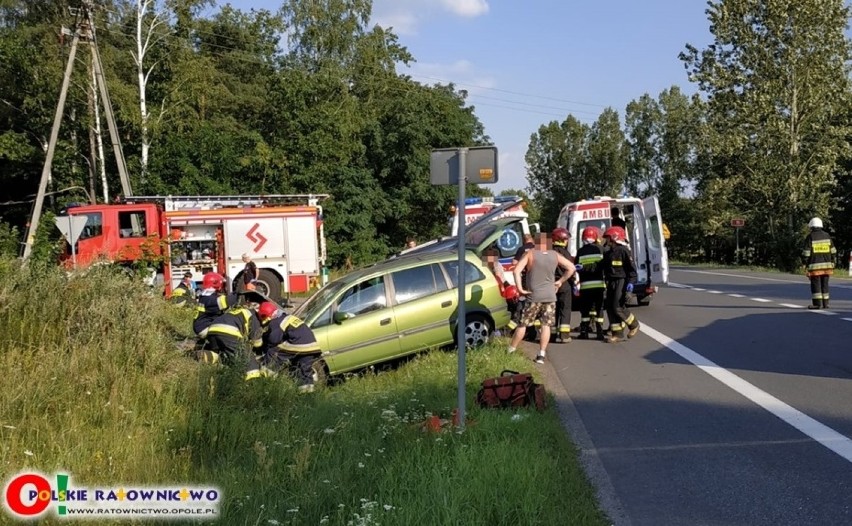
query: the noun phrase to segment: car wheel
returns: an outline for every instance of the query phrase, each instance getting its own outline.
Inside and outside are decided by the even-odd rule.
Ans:
[[[486,344],[489,340],[493,332],[493,328],[487,318],[479,314],[475,314],[466,317],[465,336],[466,342],[466,346],[471,347],[477,347]]]

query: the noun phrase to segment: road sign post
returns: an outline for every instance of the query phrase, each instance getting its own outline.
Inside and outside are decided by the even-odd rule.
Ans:
[[[736,244],[735,259],[735,264],[739,264],[740,247],[739,242],[739,229],[743,227],[746,221],[742,218],[735,218],[730,221],[731,226],[735,229]]]
[[[464,431],[466,419],[466,286],[465,278],[466,252],[465,233],[466,229],[465,206],[466,183],[483,184],[492,184],[498,182],[497,147],[472,147],[468,148],[437,149],[432,151],[430,161],[430,178],[432,185],[458,184],[458,199],[457,208],[459,212],[457,237],[458,243],[458,279],[457,331],[456,335],[458,352],[458,400],[457,419],[459,430]]]

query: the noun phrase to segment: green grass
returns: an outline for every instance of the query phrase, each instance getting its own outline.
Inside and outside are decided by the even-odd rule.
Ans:
[[[175,350],[175,340],[188,332],[190,312],[172,306],[116,272],[104,268],[72,280],[51,269],[20,270],[13,262],[0,261],[0,368],[13,385],[0,391],[0,476],[5,484],[11,475],[25,469],[72,474],[72,486],[187,484],[218,486],[224,494],[218,523],[233,525],[300,524],[357,525],[607,524],[556,412],[478,410],[472,403],[480,380],[506,369],[531,370],[529,361],[495,347],[469,352],[467,393],[470,423],[465,432],[425,432],[421,423],[432,413],[448,418],[456,401],[456,354],[434,351],[387,372],[358,375],[309,395],[299,395],[292,380],[283,378],[244,382],[241,371],[206,366],[187,359]]]

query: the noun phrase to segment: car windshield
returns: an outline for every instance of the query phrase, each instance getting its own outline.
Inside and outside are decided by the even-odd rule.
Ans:
[[[296,317],[302,320],[307,321],[312,319],[321,312],[328,303],[330,299],[337,295],[343,289],[347,286],[345,281],[339,280],[330,283],[316,292],[306,301],[296,309],[293,313]]]

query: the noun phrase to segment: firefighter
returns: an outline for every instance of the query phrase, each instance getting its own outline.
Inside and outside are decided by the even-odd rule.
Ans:
[[[557,290],[556,297],[556,342],[561,343],[567,343],[571,342],[571,338],[570,334],[571,330],[570,323],[571,319],[573,288],[577,286],[576,271],[573,276],[569,276],[567,280],[563,280],[561,287]],[[573,260],[568,248],[568,243],[570,239],[570,233],[565,228],[556,228],[551,232],[553,250],[569,260]],[[558,280],[562,277],[566,270],[557,265],[555,273],[555,279]]]
[[[605,244],[610,248],[604,252],[602,263],[606,284],[606,297],[605,301],[610,325],[610,334],[607,340],[610,344],[624,340],[624,331],[627,330],[627,339],[635,336],[639,329],[639,322],[626,306],[626,294],[632,293],[634,285],[637,279],[637,271],[627,244],[624,229],[620,227],[610,227],[604,233]]]
[[[263,342],[259,358],[250,361],[249,368],[246,374],[246,381],[263,376],[273,376],[282,370],[294,369],[300,392],[313,392],[315,382],[313,366],[321,354],[321,349],[310,327],[300,319],[281,310],[275,303],[266,301],[260,305],[257,314],[261,324],[269,329],[263,334]]]
[[[171,303],[181,306],[185,306],[191,303],[194,303],[195,297],[195,289],[192,280],[192,272],[185,272],[181,281],[173,291],[170,298]]]
[[[207,339],[212,350],[203,350],[198,353],[199,359],[207,363],[222,363],[228,365],[233,364],[238,356],[246,354],[246,344],[256,351],[260,349],[263,343],[263,329],[259,320],[254,311],[242,304],[232,307],[216,318],[207,330]],[[250,363],[252,359],[251,356],[247,356]]]
[[[829,308],[829,279],[833,272],[836,249],[829,234],[823,230],[823,222],[819,217],[813,217],[808,224],[810,231],[804,242],[802,254],[807,268],[807,272],[810,282],[812,304],[807,307],[810,309],[816,309]]]
[[[193,329],[199,340],[198,349],[202,347],[207,334],[207,330],[217,317],[238,303],[238,296],[234,294],[224,294],[225,279],[219,273],[209,272],[204,275],[202,281],[202,289],[197,298],[196,315],[193,324]]]
[[[583,245],[578,251],[576,260],[580,281],[580,296],[579,300],[581,317],[581,321],[579,339],[589,339],[589,332],[597,332],[597,340],[605,340],[603,311],[604,295],[606,286],[602,262],[603,258],[603,251],[600,245],[600,230],[595,227],[587,227],[582,232],[581,238]]]

